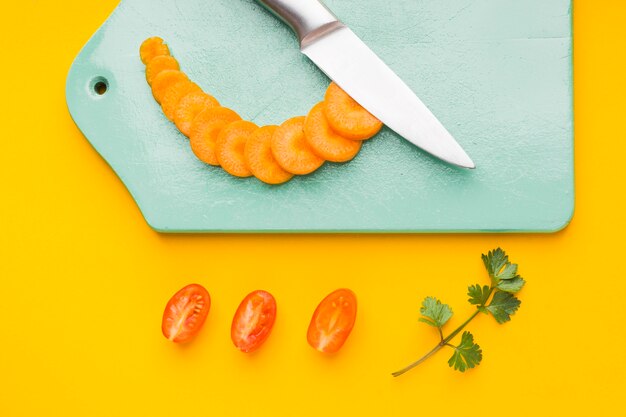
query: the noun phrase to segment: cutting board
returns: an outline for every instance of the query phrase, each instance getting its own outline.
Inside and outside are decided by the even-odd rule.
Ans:
[[[385,127],[377,137],[365,143],[359,156],[348,164],[327,164],[312,175],[299,177],[282,186],[268,186],[255,179],[236,179],[217,168],[205,165],[194,157],[186,138],[163,116],[144,79],[144,67],[138,56],[139,45],[147,37],[162,36],[189,77],[243,117],[260,125],[278,124],[290,117],[304,114],[321,99],[329,81],[298,49],[296,38],[289,29],[252,0],[124,0],[78,55],[67,78],[67,101],[71,115],[86,138],[124,182],[151,228],[163,232],[335,232],[554,232],[568,225],[574,206],[573,156],[571,0],[326,0],[326,4],[404,79],[446,126],[477,164],[476,170],[456,169],[426,154]],[[96,85],[107,85],[106,93],[98,95]]]

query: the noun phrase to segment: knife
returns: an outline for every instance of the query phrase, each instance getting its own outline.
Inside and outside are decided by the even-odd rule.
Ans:
[[[433,155],[451,164],[465,168],[475,168],[475,164],[447,130],[410,88],[357,36],[334,15],[327,7],[317,0],[257,0],[291,27],[299,38],[301,52],[310,59],[330,78],[357,102],[390,128],[410,142]]]

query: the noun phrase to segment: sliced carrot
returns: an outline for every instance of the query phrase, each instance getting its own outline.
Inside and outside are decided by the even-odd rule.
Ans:
[[[293,174],[300,175],[310,174],[322,166],[325,161],[314,153],[312,149],[305,139],[304,126],[305,117],[299,116],[290,119],[284,122],[275,132],[272,138],[271,145],[272,154],[280,166],[285,170]]]
[[[144,41],[140,47],[140,56],[143,63],[147,65],[152,59],[158,56],[167,55],[171,55],[168,47],[161,38],[157,37],[152,37]]]
[[[179,130],[186,136],[189,137],[191,133],[192,124],[196,116],[204,110],[210,108],[219,106],[219,102],[213,97],[201,91],[192,91],[183,97],[179,102],[176,109],[174,117],[174,121]]]
[[[188,77],[183,73],[179,71],[175,70],[164,70],[157,75],[152,82],[152,92],[155,99],[158,103],[161,103],[163,99],[163,96],[167,91],[169,87],[181,81],[188,81]]]
[[[178,61],[174,57],[167,55],[163,55],[153,58],[146,66],[146,80],[150,86],[155,77],[161,72],[165,70],[181,70]]]
[[[188,80],[184,80],[173,84],[167,88],[163,95],[162,101],[161,103],[162,109],[167,118],[172,121],[174,120],[175,113],[179,103],[183,97],[192,92],[201,91],[201,88],[196,84]]]
[[[354,158],[358,153],[361,148],[362,142],[344,138],[332,130],[328,122],[324,113],[324,103],[321,102],[314,106],[306,118],[304,129],[306,140],[316,154],[322,158],[334,162],[345,162]]]
[[[354,140],[365,140],[371,138],[379,132],[383,125],[380,121],[361,106],[336,84],[333,81],[329,86],[326,93],[324,103],[324,112],[329,123],[333,130],[346,138]]]
[[[254,131],[260,129],[257,125],[251,122],[243,120],[239,120],[225,126],[221,131],[217,139],[215,148],[217,160],[223,169],[230,174],[237,177],[251,177],[252,173],[247,166],[244,155],[244,151],[247,140]]]
[[[202,161],[211,165],[220,166],[215,153],[215,144],[221,130],[227,125],[236,121],[241,120],[240,116],[232,110],[224,107],[215,107],[206,109],[197,115],[193,122],[190,137],[190,143],[193,153]]]
[[[277,162],[272,153],[271,147],[272,137],[279,126],[265,126],[258,129],[249,136],[245,146],[244,155],[246,164],[254,176],[260,180],[268,184],[281,184],[290,180],[293,176],[293,174],[284,170]]]

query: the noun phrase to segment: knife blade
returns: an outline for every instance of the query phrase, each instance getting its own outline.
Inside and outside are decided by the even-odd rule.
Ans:
[[[359,37],[340,21],[327,7],[317,0],[257,0],[291,27],[298,36],[301,51],[358,103],[391,129],[416,146],[446,162],[460,167],[474,169],[475,165],[473,161],[443,125],[417,96]]]

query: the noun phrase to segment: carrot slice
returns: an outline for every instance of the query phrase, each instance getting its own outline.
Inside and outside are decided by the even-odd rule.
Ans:
[[[145,40],[140,47],[140,58],[144,64],[148,64],[152,59],[158,56],[165,55],[171,55],[168,47],[161,38],[157,37],[153,37]]]
[[[324,103],[321,102],[314,106],[306,118],[304,129],[306,140],[316,154],[321,157],[329,161],[336,162],[345,162],[354,158],[358,153],[361,148],[362,142],[345,138],[333,131],[328,122],[324,113]]]
[[[299,116],[290,119],[284,122],[275,132],[272,138],[271,145],[272,154],[280,166],[285,170],[293,174],[300,175],[310,174],[322,166],[325,161],[314,153],[312,149],[305,139],[304,126],[305,117]]]
[[[183,80],[173,84],[167,88],[163,95],[163,98],[161,104],[163,112],[169,120],[174,121],[174,118],[177,107],[182,98],[191,92],[201,91],[201,88],[196,84],[187,80]]]
[[[190,137],[192,125],[196,116],[204,110],[210,108],[219,106],[219,102],[213,97],[201,91],[192,91],[183,97],[179,102],[176,109],[174,117],[174,121],[177,127],[185,136]]]
[[[152,92],[155,99],[158,103],[161,103],[163,99],[163,95],[167,92],[168,88],[174,84],[181,81],[188,81],[188,77],[183,73],[179,71],[175,70],[164,70],[157,75],[152,82]]]
[[[215,148],[217,160],[223,169],[230,174],[237,177],[251,177],[252,173],[247,166],[244,155],[244,151],[247,140],[254,131],[260,129],[257,125],[251,122],[243,120],[239,120],[225,126],[221,131],[217,139]]]
[[[293,174],[284,170],[277,162],[272,153],[271,147],[272,137],[279,126],[265,126],[258,129],[249,136],[245,146],[244,155],[246,164],[254,176],[260,180],[268,184],[281,184],[290,180],[293,176]]]
[[[219,166],[215,151],[215,143],[219,134],[224,127],[229,124],[236,121],[241,120],[240,116],[232,110],[224,107],[215,107],[203,110],[193,121],[190,138],[190,144],[193,152],[200,160],[210,165]]]
[[[153,58],[146,66],[146,80],[150,86],[155,77],[161,72],[165,70],[181,70],[178,61],[174,57],[167,55],[163,55]]]
[[[329,123],[333,130],[346,138],[354,140],[365,140],[371,138],[379,132],[383,125],[380,121],[361,106],[336,84],[333,81],[328,88],[325,97],[325,102],[324,112]]]

